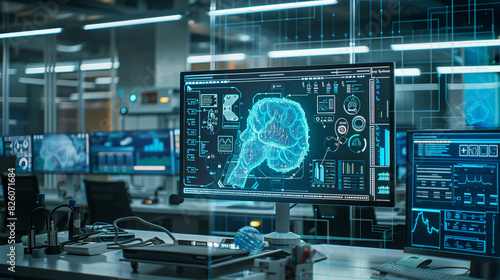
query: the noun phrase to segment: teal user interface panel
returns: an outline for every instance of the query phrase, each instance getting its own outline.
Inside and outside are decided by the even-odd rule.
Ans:
[[[203,72],[185,72],[181,74],[181,178],[184,196],[229,199],[371,205],[389,206],[393,204],[393,180],[394,136],[393,121],[394,67],[393,63],[344,65],[207,71]]]

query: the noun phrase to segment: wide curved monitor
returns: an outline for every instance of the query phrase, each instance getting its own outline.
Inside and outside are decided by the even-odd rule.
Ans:
[[[33,135],[33,171],[36,173],[55,173],[78,174],[85,174],[90,172],[89,145],[89,134],[85,133],[62,133],[58,134],[37,134]]]
[[[392,206],[394,202],[394,128],[393,124],[394,76],[394,63],[389,63],[273,68],[187,72],[181,73],[181,176],[183,196],[225,199],[355,205]]]
[[[499,190],[500,159],[499,155],[500,141],[500,130],[474,130],[452,131],[443,130],[439,131],[408,131],[407,140],[408,158],[406,219],[407,223],[407,252],[458,258],[471,260],[471,276],[492,277],[481,273],[490,273],[490,268],[497,269],[495,277],[500,277],[498,266],[500,262]],[[488,268],[487,263],[496,263]]]
[[[91,147],[92,174],[120,174],[165,175],[173,175],[175,171],[174,140],[174,135],[173,130],[137,130],[135,131],[97,132],[91,133],[90,139]]]

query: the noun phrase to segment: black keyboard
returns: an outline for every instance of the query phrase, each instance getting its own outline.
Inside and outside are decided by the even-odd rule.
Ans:
[[[409,279],[426,280],[481,280],[478,278],[473,278],[468,276],[462,275],[459,276],[442,273],[434,270],[418,268],[415,268],[404,265],[389,262],[383,264],[372,266],[371,268],[380,272],[399,276],[404,277]]]

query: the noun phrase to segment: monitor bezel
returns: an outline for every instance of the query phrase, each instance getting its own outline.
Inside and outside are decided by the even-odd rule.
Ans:
[[[395,180],[396,176],[395,171],[395,134],[396,130],[394,117],[395,99],[395,62],[378,62],[376,63],[338,64],[324,65],[302,66],[271,67],[255,68],[233,69],[205,70],[199,71],[185,71],[180,73],[180,134],[181,140],[180,163],[179,192],[182,197],[190,198],[230,200],[261,201],[285,203],[300,203],[313,204],[336,205],[376,206],[379,207],[394,207],[395,203]],[[333,200],[329,201],[309,199],[283,198],[270,198],[254,196],[240,196],[236,195],[226,196],[219,196],[211,194],[190,194],[184,192],[184,172],[183,165],[186,158],[185,147],[186,143],[184,139],[185,120],[184,109],[185,111],[184,96],[184,80],[185,76],[190,75],[225,74],[244,73],[242,74],[261,72],[301,71],[342,68],[367,67],[378,67],[385,66],[390,68],[392,74],[390,86],[389,118],[391,147],[389,155],[391,159],[389,176],[390,200],[386,201],[375,201]]]
[[[137,133],[153,131],[162,131],[170,133],[174,136],[173,133],[174,129],[164,129],[159,128],[155,129],[150,129],[130,130],[108,131],[98,131],[89,133],[89,137],[90,153],[89,157],[90,159],[90,166],[91,168],[89,174],[98,175],[144,175],[149,176],[147,175],[158,176],[158,175],[165,176],[171,176],[175,175],[176,170],[175,169],[175,160],[171,168],[171,172],[150,172],[146,173],[140,172],[95,172],[95,165],[92,160],[93,154],[93,147],[91,139],[97,133],[107,133],[105,134],[114,133]],[[173,157],[175,158],[175,152],[171,146],[171,158]],[[175,141],[173,138],[169,141]]]
[[[500,256],[473,254],[465,252],[458,253],[460,252],[447,251],[439,249],[423,248],[411,246],[411,235],[407,233],[411,231],[411,223],[406,222],[405,228],[406,232],[405,245],[403,249],[405,253],[434,256],[438,257],[451,258],[474,261],[475,262],[483,262],[500,261]],[[411,138],[411,135],[418,133],[453,133],[468,134],[477,132],[484,133],[500,133],[500,129],[472,129],[468,130],[446,129],[436,130],[438,129],[430,129],[428,130],[409,130],[406,135],[407,147],[408,149]],[[412,219],[411,206],[411,197],[409,187],[410,178],[412,177],[412,170],[410,167],[410,151],[407,154],[407,161],[406,194],[405,217],[407,222]],[[411,147],[413,153],[413,146],[412,148]]]
[[[31,134],[32,142],[32,173],[37,174],[89,174],[91,170],[90,148],[90,135],[89,133],[79,132],[75,132],[73,133],[47,133],[35,134]],[[44,137],[48,135],[75,135],[78,134],[86,134],[87,136],[87,150],[88,170],[81,172],[77,172],[65,170],[60,170],[52,172],[48,171],[35,170],[35,147],[34,143],[35,139],[35,136],[38,136],[43,135]]]

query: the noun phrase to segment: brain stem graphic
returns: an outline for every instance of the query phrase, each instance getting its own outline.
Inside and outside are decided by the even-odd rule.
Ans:
[[[240,138],[242,142],[241,152],[239,156],[237,164],[228,177],[227,183],[240,188],[244,188],[248,176],[251,171],[267,160],[267,164],[271,169],[281,173],[289,172],[299,167],[304,159],[309,148],[308,139],[309,130],[305,114],[300,104],[294,101],[282,98],[268,98],[260,100],[254,104],[247,119],[247,128],[242,133]]]

